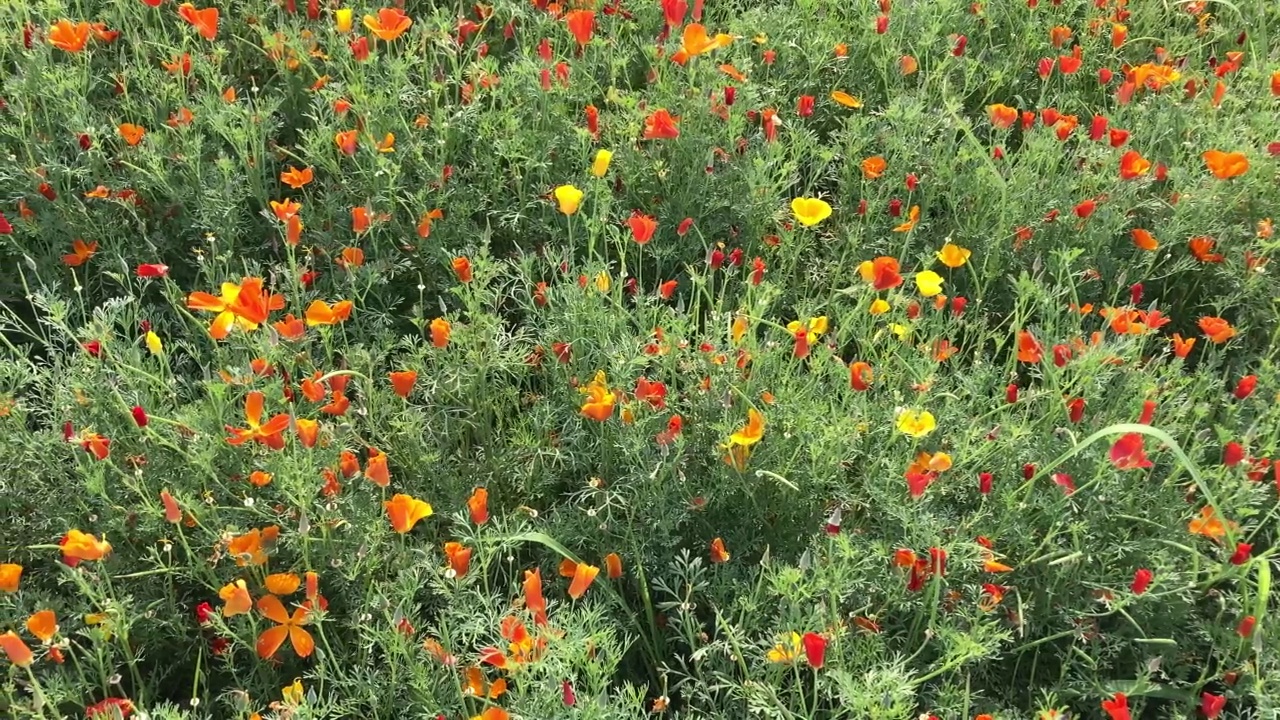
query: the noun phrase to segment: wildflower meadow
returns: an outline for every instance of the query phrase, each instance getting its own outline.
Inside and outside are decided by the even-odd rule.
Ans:
[[[26,719],[771,720],[1259,719],[1280,717],[1280,636],[1273,580],[1280,536],[1280,183],[1280,4],[1266,0],[513,0],[446,3],[341,0],[22,0],[0,4],[0,717]]]

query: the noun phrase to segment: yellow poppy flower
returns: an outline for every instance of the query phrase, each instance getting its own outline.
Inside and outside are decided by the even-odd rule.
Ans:
[[[832,100],[843,106],[856,109],[862,107],[862,103],[858,98],[839,90],[831,92],[830,96]]]
[[[566,215],[572,215],[577,212],[584,195],[584,193],[573,185],[561,185],[554,189],[554,196],[558,203],[559,211]]]
[[[936,421],[933,415],[927,410],[905,410],[898,415],[896,423],[897,429],[901,432],[913,438],[923,437],[936,429]]]
[[[884,300],[878,298],[872,302],[869,311],[871,315],[878,315],[886,313],[891,309],[890,304]]]
[[[948,242],[935,254],[941,263],[950,268],[958,268],[966,264],[972,252],[967,249],[949,242]]]
[[[795,217],[800,224],[809,227],[817,224],[831,215],[832,210],[830,205],[821,199],[800,197],[793,199],[791,203],[791,208]]]
[[[933,271],[926,270],[919,273],[915,276],[915,283],[920,293],[926,298],[941,294],[944,281],[942,277]]]

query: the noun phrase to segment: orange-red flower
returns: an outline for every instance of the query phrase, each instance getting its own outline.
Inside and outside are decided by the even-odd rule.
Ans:
[[[62,19],[48,28],[47,38],[51,45],[58,49],[71,53],[78,53],[84,49],[91,31],[91,26],[88,22],[72,23],[68,20]]]
[[[914,229],[919,221],[920,213],[920,207],[917,205],[912,205],[908,213],[908,220],[893,228],[893,232],[908,232]]]
[[[344,322],[349,319],[354,305],[350,300],[337,301],[332,306],[317,298],[306,308],[305,317],[307,326],[334,325]]]
[[[903,279],[899,273],[900,265],[894,257],[880,256],[871,261],[863,261],[858,268],[859,273],[863,280],[872,284],[876,290],[886,290],[902,285]]]
[[[277,219],[283,222],[286,222],[295,217],[301,208],[301,204],[289,199],[278,201],[269,201],[269,205]]]
[[[604,561],[607,577],[615,580],[621,578],[623,574],[623,568],[620,556],[616,553],[610,553],[604,557]]]
[[[283,319],[272,324],[272,328],[279,334],[282,339],[293,341],[298,340],[305,336],[305,323],[291,313],[286,315]]]
[[[1210,237],[1204,236],[1192,237],[1188,242],[1189,251],[1200,263],[1220,263],[1225,259],[1223,255],[1215,252],[1216,241]]]
[[[483,487],[478,487],[473,490],[472,495],[468,498],[467,503],[471,519],[475,524],[480,525],[484,524],[489,518],[489,514],[487,505],[488,495],[487,489]]]
[[[868,390],[873,379],[873,372],[871,366],[867,363],[863,361],[855,361],[850,363],[850,383],[852,388],[858,391],[864,391]]]
[[[600,568],[584,563],[577,563],[574,570],[573,579],[569,588],[568,593],[572,599],[577,600],[583,596],[598,574]]]
[[[244,580],[240,579],[226,585],[219,590],[219,596],[224,602],[222,613],[223,617],[231,617],[241,614],[247,613],[252,609],[253,601]]]
[[[400,8],[381,8],[376,16],[370,15],[363,16],[363,25],[381,39],[388,42],[393,41],[407,31],[412,24],[412,20]]]
[[[312,181],[314,174],[312,168],[308,167],[300,170],[291,166],[288,170],[282,172],[280,176],[281,182],[296,190],[301,189]]]
[[[346,247],[342,251],[338,258],[335,262],[341,267],[348,270],[363,266],[365,259],[365,255],[363,250],[357,247]]]
[[[227,282],[222,284],[220,298],[203,292],[193,292],[188,296],[187,307],[191,309],[218,313],[210,328],[210,336],[217,340],[225,339],[234,323],[247,331],[252,331],[267,320],[270,311],[284,308],[284,299],[283,295],[272,295],[264,290],[262,278],[245,277],[239,285]]]
[[[394,371],[389,374],[389,378],[395,393],[404,399],[411,393],[418,376],[417,372],[412,370]]]
[[[101,560],[112,551],[112,546],[104,540],[98,540],[94,535],[82,532],[77,529],[70,529],[61,540],[61,547],[64,563],[73,567],[82,561],[96,561]]]
[[[993,126],[1002,129],[1008,129],[1018,120],[1018,112],[1016,108],[1011,107],[1001,104],[994,104],[987,107],[989,120]]]
[[[295,608],[291,617],[280,600],[274,595],[266,595],[257,602],[258,611],[266,618],[276,623],[276,626],[265,631],[257,638],[256,647],[259,657],[265,659],[272,657],[288,638],[297,656],[305,658],[310,656],[315,648],[314,640],[310,633],[302,627],[310,621],[310,611],[306,605]]]
[[[10,630],[0,635],[0,649],[11,663],[20,667],[29,667],[35,658],[32,651],[18,635]]]
[[[318,439],[319,425],[317,421],[309,419],[299,418],[295,422],[300,443],[306,448],[310,448],[314,447]]]
[[[1245,174],[1251,165],[1243,152],[1228,152],[1212,149],[1203,153],[1202,157],[1211,173],[1219,179],[1229,179]]]
[[[1040,362],[1043,357],[1043,347],[1029,330],[1021,330],[1018,334],[1018,360],[1021,362],[1034,364]]]
[[[1180,334],[1175,333],[1171,339],[1173,352],[1176,357],[1185,359],[1191,352],[1197,339],[1193,338],[1184,339]]]
[[[200,10],[196,9],[192,3],[184,2],[178,8],[179,15],[187,22],[197,29],[200,35],[207,40],[215,40],[218,31],[219,11],[217,7],[213,7]]]
[[[1158,249],[1159,244],[1156,238],[1146,229],[1136,228],[1131,231],[1131,236],[1135,245],[1139,248],[1146,251],[1154,251]]]
[[[657,222],[653,217],[643,214],[635,210],[626,222],[632,233],[634,239],[637,244],[644,245],[648,243],[652,238],[657,228]]]
[[[229,426],[225,429],[233,435],[226,440],[229,444],[238,446],[251,441],[265,444],[273,449],[279,450],[284,447],[283,432],[290,424],[290,415],[286,413],[277,414],[264,424],[261,422],[264,408],[264,394],[259,391],[252,391],[246,396],[245,413],[247,428],[236,428]]]
[[[710,561],[715,564],[729,562],[731,555],[726,549],[723,540],[719,537],[715,537],[710,544]]]
[[[366,478],[381,487],[388,487],[390,483],[390,478],[388,460],[386,454],[375,448],[370,447],[369,450],[369,457],[366,464],[365,473]],[[427,509],[430,515],[430,507],[428,504]]]
[[[863,160],[861,164],[861,168],[864,179],[879,179],[887,168],[887,161],[881,156],[872,156]]]
[[[662,139],[676,139],[679,135],[678,123],[679,118],[671,115],[664,107],[656,110],[645,119],[643,138],[647,140]]]
[[[354,130],[348,130],[337,132],[334,137],[335,143],[341,152],[346,155],[354,155],[357,148],[358,131]]]
[[[580,411],[583,416],[600,422],[608,420],[612,415],[616,401],[616,396],[607,386],[606,374],[602,370],[597,372],[593,380],[579,391],[586,396]]]
[[[419,521],[433,514],[433,510],[430,504],[406,494],[396,494],[390,500],[383,503],[389,519],[395,532],[402,534],[409,533]]]
[[[0,592],[11,593],[16,593],[19,587],[21,576],[24,569],[22,565],[11,563],[0,564]]]
[[[445,318],[439,317],[432,320],[429,326],[433,346],[437,348],[444,348],[448,346],[451,335],[451,323]]]
[[[1198,325],[1204,334],[1211,342],[1218,343],[1222,343],[1226,342],[1236,335],[1236,331],[1229,322],[1222,318],[1211,316],[1199,318]]]
[[[1122,155],[1120,163],[1120,175],[1121,179],[1128,180],[1135,179],[1148,173],[1151,167],[1151,163],[1135,150],[1129,150]]]
[[[458,542],[447,542],[444,546],[444,552],[449,566],[453,573],[455,578],[462,578],[467,573],[473,550],[465,546]]]
[[[87,243],[81,239],[74,239],[72,245],[72,252],[68,254],[63,255],[63,263],[70,267],[79,267],[89,260],[97,251],[98,245],[96,241],[92,241]]]
[[[472,281],[473,277],[472,265],[468,257],[462,256],[451,259],[451,265],[459,281],[463,283],[468,283]]]
[[[437,208],[430,211],[422,213],[419,219],[419,223],[416,227],[416,231],[419,236],[424,239],[428,238],[434,221],[443,219],[444,214],[441,209]]]
[[[1213,506],[1205,506],[1197,517],[1191,520],[1188,526],[1189,533],[1200,535],[1216,540],[1226,535],[1227,526],[1217,512]]]
[[[681,48],[672,55],[672,61],[682,65],[691,57],[705,53],[731,44],[734,38],[730,35],[721,33],[714,36],[710,36],[703,25],[696,23],[690,23],[683,31]]]
[[[593,33],[595,21],[595,12],[591,10],[579,9],[570,12],[565,15],[565,21],[569,30],[579,45],[586,45],[590,40]]]
[[[57,632],[58,626],[55,613],[51,610],[45,609],[32,614],[26,621],[26,629],[43,643],[49,643]]]
[[[143,138],[146,132],[145,128],[139,125],[128,123],[123,123],[117,128],[120,135],[129,146],[135,146],[139,144]]]
[[[524,572],[523,590],[525,606],[534,616],[535,624],[541,626],[547,623],[546,605],[542,590],[540,569]]]

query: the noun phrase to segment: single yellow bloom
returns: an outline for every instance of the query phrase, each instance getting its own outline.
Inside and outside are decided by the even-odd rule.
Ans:
[[[858,98],[839,90],[831,92],[830,96],[832,100],[843,106],[856,109],[862,107],[862,103]]]
[[[927,410],[904,410],[897,418],[896,426],[899,431],[913,438],[923,437],[936,429],[936,421],[933,415]]]
[[[942,277],[933,271],[926,270],[918,273],[915,277],[915,283],[920,293],[926,298],[941,294],[944,281]]]
[[[561,185],[554,189],[554,194],[559,206],[559,211],[566,215],[574,215],[578,210],[584,193],[573,185]]]
[[[971,251],[960,246],[948,242],[935,254],[941,263],[950,268],[958,268],[966,264],[971,254]]]
[[[820,198],[794,198],[791,203],[791,209],[797,221],[804,226],[809,227],[817,224],[831,215],[832,210],[830,205]]]
[[[763,415],[754,408],[748,408],[748,420],[745,426],[732,434],[729,439],[730,446],[750,447],[762,439],[765,427],[765,421]]]
[[[601,149],[597,151],[591,167],[591,173],[598,178],[603,178],[608,171],[613,155],[611,151],[605,149]]]
[[[746,317],[742,315],[738,315],[734,320],[731,327],[731,334],[734,344],[738,343],[742,338],[748,329],[748,325]]]
[[[901,340],[905,340],[910,332],[910,327],[901,324],[895,323],[890,325],[890,330]]]
[[[282,698],[286,704],[297,706],[302,705],[304,698],[304,691],[303,686],[299,678],[295,678],[292,684],[281,689]]]
[[[602,271],[595,276],[595,287],[602,293],[608,293],[611,287],[611,277],[606,271]]]
[[[347,33],[351,32],[353,25],[353,10],[350,8],[341,8],[334,11],[334,15],[336,28],[341,33]]]
[[[163,351],[163,344],[159,336],[153,331],[148,331],[145,336],[145,343],[149,351],[154,355],[160,355]]]
[[[871,315],[879,315],[890,311],[891,307],[887,301],[878,298],[872,302],[869,311]]]
[[[799,655],[801,648],[801,638],[799,634],[795,632],[791,632],[787,642],[780,642],[767,652],[767,658],[770,662],[779,663],[790,663]]]

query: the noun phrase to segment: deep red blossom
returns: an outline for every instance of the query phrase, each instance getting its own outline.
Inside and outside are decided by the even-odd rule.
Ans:
[[[1135,595],[1141,595],[1145,593],[1150,585],[1154,576],[1151,570],[1144,568],[1140,568],[1135,571],[1130,588]]]

